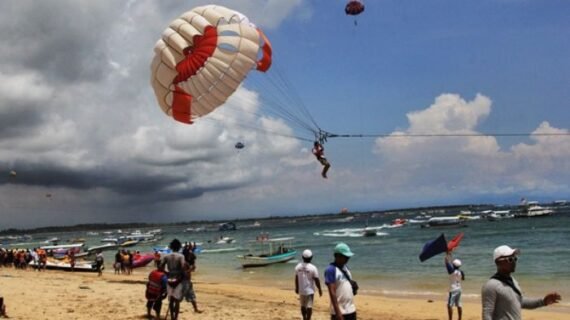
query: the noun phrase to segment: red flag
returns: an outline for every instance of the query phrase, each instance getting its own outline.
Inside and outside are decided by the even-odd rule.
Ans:
[[[464,235],[464,234],[462,231],[461,233],[457,234],[453,239],[449,241],[447,245],[448,251],[448,252],[451,251],[457,247],[460,243]]]

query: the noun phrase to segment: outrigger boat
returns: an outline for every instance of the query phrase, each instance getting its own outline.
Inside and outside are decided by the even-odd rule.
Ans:
[[[71,271],[71,264],[67,261],[61,261],[48,259],[46,263],[46,269],[60,270]],[[86,261],[76,261],[75,265],[73,269],[74,271],[91,272],[97,272],[96,262]],[[37,268],[39,267],[39,263],[36,261],[31,261],[28,265]],[[101,269],[104,269],[104,266],[101,266]]]
[[[293,249],[291,244],[294,239],[293,237],[284,237],[286,238],[281,238],[261,240],[252,241],[249,254],[237,256],[243,268],[265,266],[273,264],[286,262],[295,258],[297,251]]]

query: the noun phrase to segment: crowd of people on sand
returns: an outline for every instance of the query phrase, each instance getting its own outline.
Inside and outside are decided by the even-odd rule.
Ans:
[[[25,270],[28,269],[30,262],[34,262],[34,269],[41,271],[45,270],[46,265],[47,261],[48,255],[53,255],[53,252],[39,248],[27,249],[14,249],[0,248],[0,267],[13,267],[17,269],[21,269]]]
[[[196,271],[195,245],[188,243],[182,244],[177,238],[168,245],[172,253],[162,254],[155,251],[154,268],[149,274],[145,293],[148,319],[160,319],[162,301],[166,299],[168,303],[167,314],[172,320],[177,320],[181,302],[185,300],[191,303],[196,314],[203,312],[198,307],[192,281],[192,272]],[[529,298],[525,296],[519,284],[512,276],[516,269],[520,250],[503,245],[494,249],[492,258],[497,271],[482,287],[482,320],[522,320],[521,309],[534,309],[560,302],[561,296],[556,292],[547,293],[543,298]],[[346,263],[355,255],[346,243],[338,243],[333,250],[334,261],[328,265],[324,272],[324,282],[328,290],[331,320],[357,320],[356,306],[353,300],[359,288]],[[318,269],[312,262],[313,254],[309,248],[302,252],[302,261],[295,268],[295,292],[299,297],[302,320],[311,320],[314,300],[315,288],[322,297],[322,291]],[[449,277],[449,292],[447,303],[448,319],[453,320],[453,307],[457,308],[459,320],[462,320],[461,282],[465,280],[465,273],[461,270],[462,264],[461,260],[454,258],[449,251],[444,258],[444,264]],[[13,267],[26,270],[29,261],[38,260],[38,270],[42,270],[41,261],[47,260],[48,252],[42,249],[26,250],[8,250],[0,247],[0,267]],[[115,274],[131,274],[134,255],[129,251],[119,250],[115,257]],[[0,317],[7,317],[4,299],[0,293]],[[103,265],[103,254],[99,250],[95,259]],[[153,309],[156,317],[152,315]]]

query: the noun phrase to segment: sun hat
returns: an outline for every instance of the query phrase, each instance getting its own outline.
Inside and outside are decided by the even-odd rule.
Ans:
[[[520,250],[515,248],[515,249],[512,248],[506,245],[503,245],[498,247],[494,249],[493,258],[495,262],[499,258],[511,256],[516,254],[516,255],[520,254]]]
[[[302,256],[304,258],[308,258],[306,259],[312,258],[313,255],[311,250],[307,249],[303,251]]]
[[[458,268],[461,267],[462,263],[461,260],[457,259],[454,259],[452,262],[453,265]]]
[[[342,255],[346,257],[352,257],[354,254],[350,249],[348,245],[344,243],[340,242],[342,243],[337,244],[335,248],[334,249],[334,253],[337,253]]]

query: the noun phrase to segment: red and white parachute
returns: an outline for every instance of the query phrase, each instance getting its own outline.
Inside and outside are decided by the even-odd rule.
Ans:
[[[208,114],[224,103],[235,91],[253,68],[263,72],[270,68],[272,60],[272,51],[270,43],[261,30],[251,23],[247,17],[236,11],[217,5],[208,5],[192,9],[171,22],[154,48],[155,55],[151,67],[151,81],[158,103],[164,112],[178,121],[190,124],[196,119]]]

